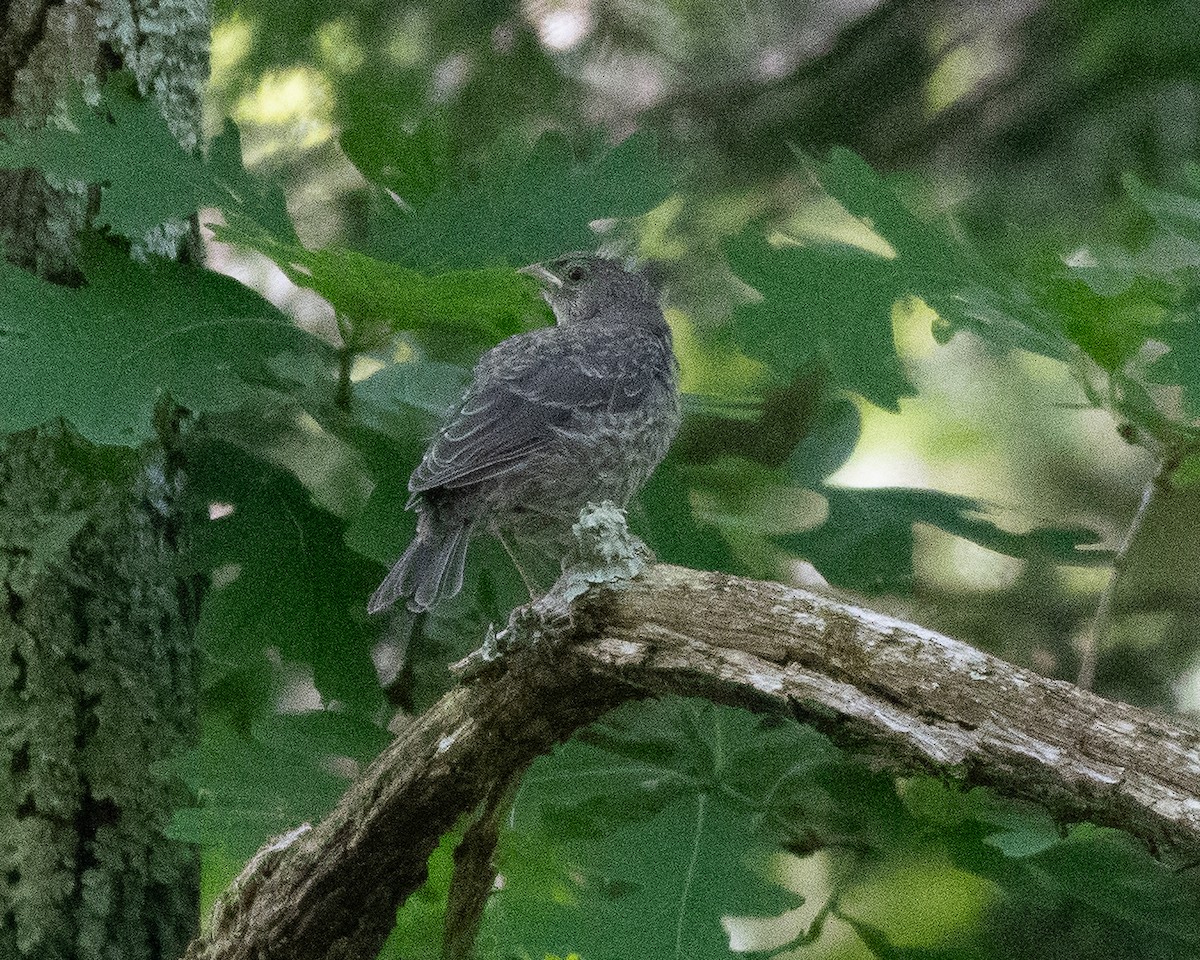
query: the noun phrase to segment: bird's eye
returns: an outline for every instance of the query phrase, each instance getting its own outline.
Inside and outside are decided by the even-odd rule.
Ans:
[[[579,265],[575,265],[568,270],[566,275],[568,280],[572,282],[578,282],[583,279],[585,272],[583,267]]]

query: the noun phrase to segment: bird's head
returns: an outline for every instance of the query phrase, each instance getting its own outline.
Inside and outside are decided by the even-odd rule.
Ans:
[[[639,271],[628,269],[617,261],[600,255],[587,253],[573,253],[545,262],[532,264],[517,271],[536,278],[543,286],[543,296],[551,307],[559,324],[598,322],[636,322],[643,317],[662,323],[657,293],[647,278]]]

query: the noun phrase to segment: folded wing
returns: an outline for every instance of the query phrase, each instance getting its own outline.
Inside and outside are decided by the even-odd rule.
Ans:
[[[643,402],[649,383],[622,366],[606,362],[605,351],[594,346],[585,354],[559,336],[561,327],[507,340],[484,357],[476,369],[475,380],[458,409],[436,437],[408,484],[413,495],[436,488],[455,488],[488,480],[523,467],[532,456],[582,421],[597,413],[629,411]],[[542,334],[536,342],[527,338]]]

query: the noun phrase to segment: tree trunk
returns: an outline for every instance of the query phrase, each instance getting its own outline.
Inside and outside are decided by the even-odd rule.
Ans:
[[[154,764],[191,743],[196,732],[195,600],[192,587],[178,576],[181,533],[177,502],[183,476],[175,446],[179,423],[165,408],[160,418],[161,445],[141,451],[101,449],[82,441],[64,424],[50,424],[0,441],[0,958],[175,958],[195,932],[199,873],[194,850],[166,838],[163,831],[181,788],[154,771]],[[130,69],[157,101],[181,142],[193,147],[198,139],[200,89],[208,68],[208,0],[154,3],[143,0],[13,0],[0,8],[0,115],[42,124],[72,83],[95,91],[113,69]],[[0,172],[0,239],[10,260],[58,282],[76,283],[75,238],[94,210],[95,194],[83,185],[49,184],[34,171]],[[144,245],[189,257],[196,248],[192,224],[161,227]]]

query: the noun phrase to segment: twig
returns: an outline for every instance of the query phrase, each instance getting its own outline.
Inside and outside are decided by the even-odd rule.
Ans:
[[[1165,463],[1145,485],[1140,501],[1122,543],[1114,555],[1110,575],[1101,594],[1097,607],[1087,627],[1078,637],[1077,646],[1080,656],[1080,664],[1076,683],[1081,689],[1090,690],[1094,682],[1097,663],[1099,642],[1110,620],[1120,577],[1126,566],[1128,554],[1143,525],[1150,504],[1159,485],[1166,479]]]
[[[511,807],[519,782],[519,777],[510,776],[495,785],[477,818],[467,830],[454,852],[454,871],[449,891],[444,923],[443,960],[467,960],[474,955],[474,945],[487,903],[495,884],[497,870],[493,859],[499,836],[500,825]]]
[[[343,412],[349,411],[351,405],[353,393],[351,377],[353,364],[357,351],[355,332],[350,320],[338,311],[335,319],[342,342],[337,350],[338,364],[338,375],[334,402],[337,409]]]

